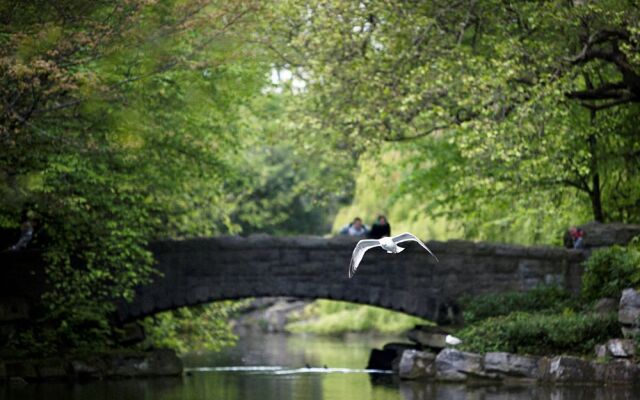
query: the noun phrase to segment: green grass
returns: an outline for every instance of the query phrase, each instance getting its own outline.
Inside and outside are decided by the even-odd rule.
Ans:
[[[287,331],[294,333],[311,333],[325,335],[338,335],[353,332],[366,332],[384,334],[398,334],[406,331],[417,324],[431,324],[428,321],[402,313],[375,307],[331,300],[318,300],[309,305],[286,326]]]

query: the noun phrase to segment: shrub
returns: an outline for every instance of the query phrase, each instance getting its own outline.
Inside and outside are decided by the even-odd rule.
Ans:
[[[496,294],[487,294],[474,297],[470,297],[464,298],[461,302],[464,318],[466,323],[471,323],[488,318],[506,315],[516,311],[543,311],[558,312],[571,306],[573,302],[569,293],[565,290],[556,286],[540,286],[526,292],[511,292]]]
[[[501,351],[541,355],[550,354],[588,354],[592,352],[595,345],[620,335],[620,331],[616,314],[605,315],[577,313],[569,310],[559,313],[543,313],[515,312],[505,316],[489,318],[467,327],[456,334],[463,340],[462,350],[478,352]]]
[[[607,248],[594,251],[590,258],[585,263],[585,270],[582,279],[582,293],[586,300],[591,301],[604,297],[619,298],[623,289],[630,287],[638,287],[640,284],[640,247],[639,242],[636,237],[628,247],[614,246]]]

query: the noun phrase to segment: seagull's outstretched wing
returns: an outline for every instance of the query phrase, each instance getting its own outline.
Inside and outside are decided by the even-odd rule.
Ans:
[[[353,277],[363,257],[365,252],[369,249],[380,245],[380,241],[373,239],[363,239],[358,242],[353,251],[352,256],[350,263],[349,270],[349,278]]]
[[[412,234],[407,232],[400,234],[393,237],[392,238],[393,242],[397,244],[398,243],[409,241],[415,241],[417,242],[426,250],[439,262],[438,258],[435,255],[422,241]]]

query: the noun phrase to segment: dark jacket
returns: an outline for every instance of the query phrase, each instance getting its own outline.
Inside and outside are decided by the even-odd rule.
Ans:
[[[369,237],[373,239],[379,239],[385,236],[391,236],[390,226],[391,225],[387,223],[383,225],[376,222],[377,223],[374,223],[369,233]]]

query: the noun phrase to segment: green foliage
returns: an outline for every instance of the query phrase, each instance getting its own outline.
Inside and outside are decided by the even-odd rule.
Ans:
[[[173,311],[163,312],[147,318],[142,322],[147,338],[144,346],[165,347],[172,348],[181,353],[206,350],[217,351],[224,347],[234,345],[236,338],[228,322],[235,312],[243,306],[243,302],[231,301],[224,301],[191,307],[184,307]]]
[[[585,314],[568,311],[557,313],[515,312],[504,316],[488,318],[467,327],[456,334],[464,341],[461,348],[468,351],[479,352],[499,351],[540,355],[555,354],[591,354],[595,345],[620,335],[620,330],[616,314],[604,316],[595,314]]]
[[[433,222],[444,214],[455,230],[462,229],[467,237],[528,243],[552,243],[565,226],[590,219],[640,222],[637,128],[639,120],[637,88],[631,88],[629,77],[640,77],[638,26],[638,9],[625,1],[611,0],[585,4],[556,0],[545,1],[544,7],[530,2],[472,1],[452,2],[432,1],[411,3],[285,0],[277,3],[276,22],[268,25],[265,33],[273,39],[283,66],[298,74],[307,83],[297,103],[308,133],[323,136],[332,149],[346,158],[366,156],[375,161],[392,152],[400,153],[390,172],[376,164],[376,172],[398,183],[389,190],[370,194],[385,211],[400,207],[404,198],[411,198],[413,215],[394,220],[404,226],[416,221]],[[630,62],[623,66],[607,56],[614,52]],[[367,199],[356,198],[356,207],[367,206]],[[608,91],[613,87],[624,87],[618,94]]]
[[[582,293],[587,300],[592,301],[605,297],[617,299],[620,297],[623,290],[630,287],[637,288],[640,286],[640,242],[637,237],[632,243],[625,247],[616,245],[608,248],[595,250],[585,263],[585,270],[582,277]]]
[[[71,0],[59,6],[0,7],[0,19],[4,25],[0,50],[0,149],[0,222],[4,228],[18,227],[22,210],[32,210],[45,236],[44,252],[49,290],[43,298],[46,309],[30,329],[14,336],[12,347],[46,354],[115,346],[119,334],[108,322],[116,300],[131,300],[134,288],[153,279],[152,257],[145,245],[158,238],[235,233],[241,228],[230,219],[245,190],[235,155],[241,146],[236,137],[241,107],[264,86],[268,68],[253,46],[239,44],[256,3],[248,1],[230,9],[221,2],[204,0],[185,3],[178,1],[156,2],[134,1],[98,2]]]
[[[566,290],[556,286],[540,286],[525,292],[510,292],[498,294],[487,294],[474,297],[468,297],[461,300],[461,305],[463,312],[465,323],[472,324],[488,318],[508,315],[513,312],[540,312],[555,313],[560,312],[574,305],[576,301]]]
[[[287,331],[295,333],[310,333],[326,335],[338,335],[353,332],[370,332],[386,334],[398,334],[408,330],[417,324],[429,324],[429,322],[419,318],[396,312],[375,307],[330,300],[317,300],[305,308],[301,314],[297,316],[297,321],[291,322],[285,327]]]

